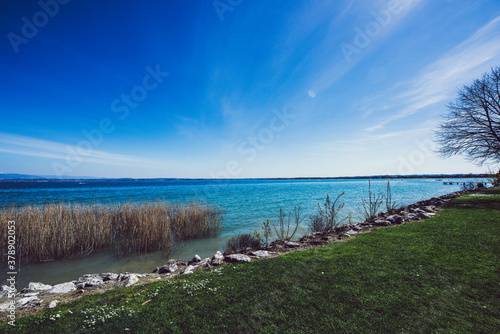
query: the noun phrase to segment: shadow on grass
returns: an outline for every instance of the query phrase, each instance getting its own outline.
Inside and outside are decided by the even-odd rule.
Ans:
[[[447,208],[455,207],[453,208],[480,210],[500,210],[500,192],[500,188],[492,188],[463,196],[454,200],[445,206]]]
[[[485,194],[493,194],[500,195],[500,187],[497,187],[493,188],[489,188],[485,190],[484,191]]]
[[[490,199],[470,198],[463,199],[458,199],[454,201],[450,207],[461,209],[486,210],[500,210],[500,198],[495,199],[491,198]]]

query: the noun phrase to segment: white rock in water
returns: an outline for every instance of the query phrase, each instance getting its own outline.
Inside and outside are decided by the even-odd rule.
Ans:
[[[40,283],[36,282],[30,282],[28,286],[24,290],[23,288],[23,292],[32,291],[47,291],[53,288],[53,286]]]
[[[53,300],[55,301],[51,301],[48,306],[50,308],[55,308],[59,302],[59,300]]]
[[[77,290],[76,289],[76,287],[74,283],[72,282],[65,282],[67,283],[63,283],[55,285],[52,289],[47,292],[52,293],[62,294]]]

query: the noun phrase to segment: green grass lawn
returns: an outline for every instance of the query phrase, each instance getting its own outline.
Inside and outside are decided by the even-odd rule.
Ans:
[[[33,333],[85,333],[89,332],[112,333],[312,333],[500,333],[500,190],[490,190],[486,193],[467,195],[455,200],[435,217],[427,220],[395,227],[379,229],[359,236],[350,241],[245,264],[215,268],[165,281],[129,288],[119,288],[103,294],[89,297],[26,318],[16,319],[16,328],[6,325],[0,328],[0,332]]]

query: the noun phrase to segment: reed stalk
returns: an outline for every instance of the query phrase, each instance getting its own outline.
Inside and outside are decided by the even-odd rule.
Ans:
[[[155,251],[171,251],[176,241],[185,241],[218,236],[222,228],[222,214],[218,207],[195,202],[184,204],[167,204],[160,202],[151,203],[127,203],[116,205],[86,204],[62,204],[29,205],[21,207],[9,207],[0,209],[0,221],[5,222],[14,220],[16,224],[16,235],[17,255],[26,263],[33,263],[84,256],[95,252],[113,250],[116,255],[125,255],[144,254]],[[0,224],[0,244],[7,245],[8,235],[7,224]],[[1,247],[0,255],[6,264],[7,247]]]

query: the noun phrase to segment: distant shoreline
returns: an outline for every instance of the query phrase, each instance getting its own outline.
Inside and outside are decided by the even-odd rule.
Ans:
[[[41,176],[18,174],[0,174],[0,182],[5,181],[133,181],[216,181],[249,180],[342,180],[365,179],[426,179],[473,178],[486,178],[490,176],[487,174],[424,174],[402,175],[382,175],[360,176],[347,176],[325,177],[285,177],[281,178],[277,177],[265,178],[104,178],[80,177],[58,178],[54,176]]]

